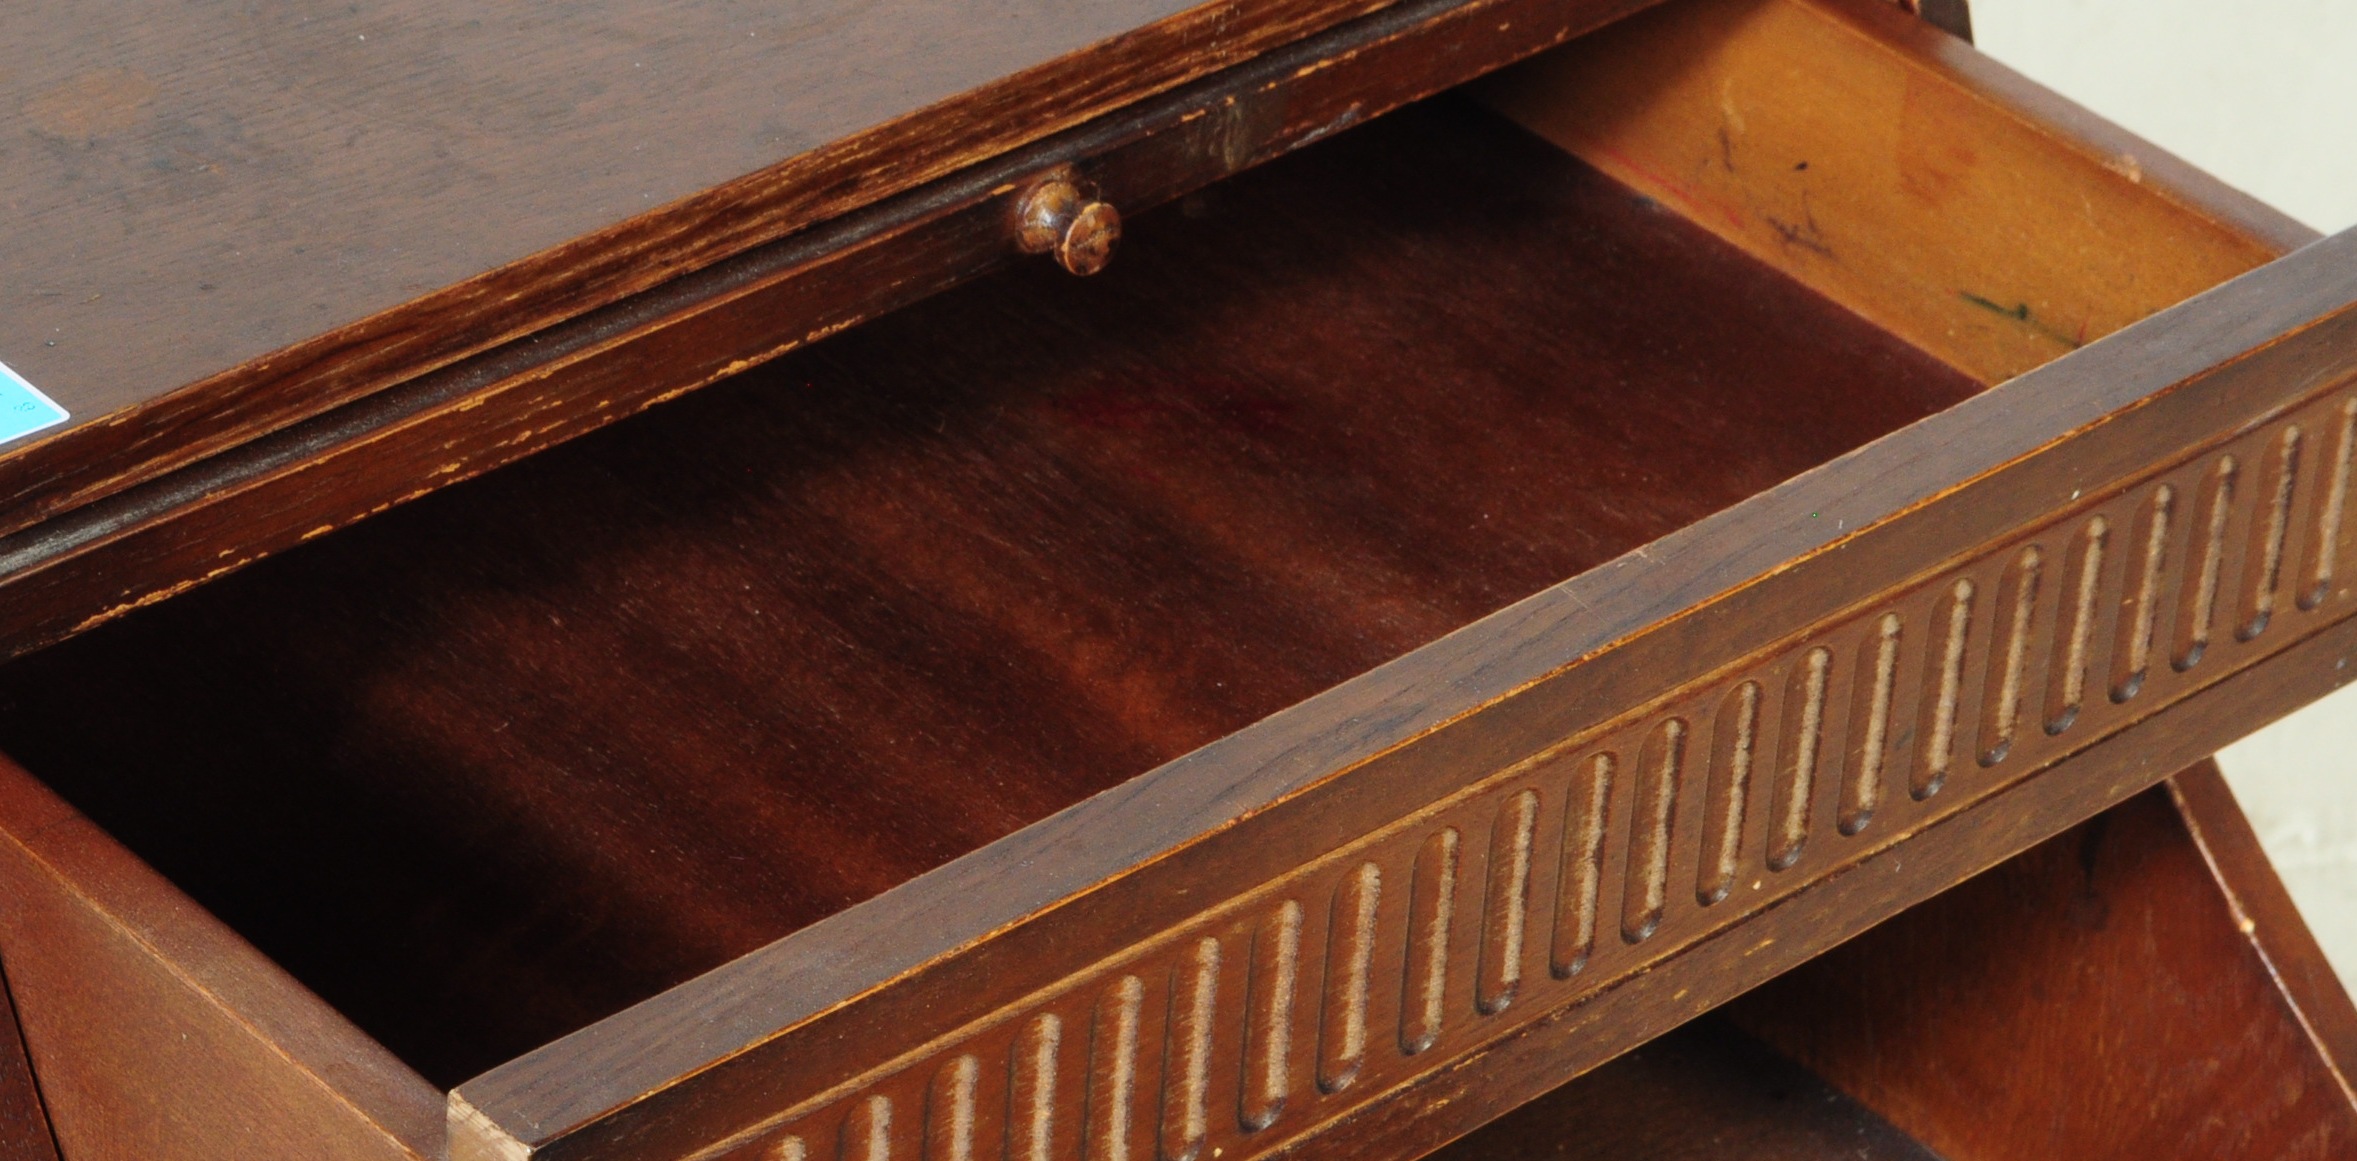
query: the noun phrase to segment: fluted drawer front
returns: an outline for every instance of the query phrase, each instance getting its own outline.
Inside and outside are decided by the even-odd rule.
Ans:
[[[1378,1161],[1412,1157],[2168,774],[2160,751],[2232,740],[2203,704],[2279,713],[2314,684],[2227,680],[2337,627],[2350,614],[2357,428],[2357,236],[2319,242],[1849,452],[465,1084],[451,1097],[454,1158],[1232,1161],[1316,1148]],[[1849,399],[1791,406],[1796,425],[1839,422]],[[1895,271],[1911,294],[1944,272]]]
[[[815,1107],[797,1109],[696,1155],[736,1159],[1178,1161],[1260,1152],[1281,1127],[1308,1126],[1651,963],[2170,702],[2206,679],[2294,641],[2347,611],[2357,547],[2346,516],[2357,440],[2357,392],[2342,387],[2258,428],[2060,511],[2049,521],[1872,604],[1790,636],[1740,665],[1492,774],[1449,800],[1234,901]]]

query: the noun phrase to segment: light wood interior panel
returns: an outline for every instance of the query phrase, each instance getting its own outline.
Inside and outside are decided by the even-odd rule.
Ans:
[[[2017,77],[1964,44],[1876,0],[1674,0],[1484,82],[1484,99],[1523,125],[1985,383],[2005,380],[2270,260],[2314,236],[2312,232]]]

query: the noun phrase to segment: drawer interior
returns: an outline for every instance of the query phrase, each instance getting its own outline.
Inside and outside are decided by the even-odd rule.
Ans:
[[[1973,381],[1472,103],[1450,99],[1400,115],[1136,221],[1117,265],[1085,282],[1043,267],[1008,271],[581,442],[418,503],[27,660],[0,675],[0,745],[433,1080],[447,1085],[747,951],[1957,400]]]
[[[445,1087],[808,924],[1966,397],[2011,364],[1968,359],[1892,303],[1902,281],[1817,278],[1810,248],[1759,244],[1649,181],[1641,146],[1682,142],[1683,122],[1599,150],[1548,73],[1490,98],[1539,134],[1460,94],[1416,106],[1134,220],[1112,269],[1082,281],[1040,264],[1014,267],[488,477],[447,490],[0,669],[0,747],[434,1084]],[[2220,226],[2215,271],[2164,247],[2113,326],[2264,257],[2264,247]],[[2047,275],[2090,300],[2114,285],[2115,261]],[[1901,191],[1858,196],[1886,218],[1949,216]],[[1664,8],[1673,31],[1729,8],[1700,2]],[[2064,198],[2079,174],[2058,169],[2028,195]],[[1997,114],[1967,104],[1932,113],[1972,123]],[[2043,207],[2025,202],[2006,228],[2034,230]],[[2161,215],[2161,193],[2126,201]]]

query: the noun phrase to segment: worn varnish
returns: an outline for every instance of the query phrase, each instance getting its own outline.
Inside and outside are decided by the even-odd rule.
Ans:
[[[1182,898],[1176,905],[1180,927],[1161,912],[1117,920],[1084,936],[1111,941],[1175,934],[1180,941],[1138,947],[1135,956],[1095,977],[1101,952],[1025,949],[1018,937],[992,943],[973,963],[995,956],[1002,972],[1048,972],[1063,987],[1041,1004],[1027,998],[1022,976],[999,975],[990,992],[957,1003],[1004,1003],[1007,1020],[983,1022],[951,1041],[938,1059],[914,1059],[839,1102],[789,1110],[796,1084],[824,1085],[839,1076],[825,1046],[793,1063],[798,1072],[782,1080],[766,1068],[755,1084],[775,1083],[785,1094],[745,1088],[747,1053],[728,1065],[731,1076],[702,1075],[685,1095],[707,1103],[689,1106],[670,1092],[560,1142],[550,1156],[589,1156],[680,1145],[641,1146],[648,1129],[689,1146],[706,1144],[751,1155],[784,1151],[839,1152],[879,1140],[906,1142],[913,1112],[971,1055],[984,1078],[1013,1076],[1038,1057],[1020,1038],[1027,1030],[1077,1028],[1101,1018],[1121,1028],[1121,1006],[1106,1007],[1106,997],[1128,993],[1133,977],[1145,995],[1168,994],[1167,1023],[1155,1025],[1155,1006],[1141,1006],[1136,1067],[1158,1069],[1149,1082],[1128,1071],[1132,1101],[1157,1100],[1161,1115],[1130,1121],[1141,1132],[1161,1134],[1170,1148],[1273,1148],[1315,1129],[1343,1142],[1377,1142],[1386,1157],[1431,1147],[1513,1103],[1516,1086],[1542,1084],[1580,1068],[1581,1054],[1613,1050],[1656,1033],[1685,1006],[1739,987],[1774,967],[1766,960],[1718,962],[1706,937],[1737,920],[1704,914],[1674,891],[1662,890],[1663,926],[1632,941],[1627,929],[1598,942],[1617,951],[1610,969],[1594,967],[1494,1013],[1486,1023],[1465,1014],[1476,1006],[1445,1004],[1437,1025],[1422,1004],[1432,977],[1469,992],[1480,955],[1477,899],[1395,889],[1430,875],[1462,892],[1496,880],[1472,862],[1497,846],[1464,837],[1495,833],[1497,797],[1515,798],[1527,756],[1589,747],[1627,753],[1612,736],[1625,728],[1642,762],[1645,737],[1659,736],[1662,756],[1649,765],[1683,769],[1691,750],[1680,742],[1703,716],[1672,707],[1666,719],[1649,719],[1615,671],[1672,686],[1677,698],[1715,706],[1723,689],[1706,658],[1724,649],[1740,664],[1727,680],[1754,673],[1766,692],[1799,690],[1799,705],[1817,701],[1822,735],[1842,733],[1822,719],[1857,701],[1829,687],[1814,695],[1810,659],[1819,656],[1803,639],[1788,649],[1761,639],[1799,630],[1880,641],[1886,622],[1871,605],[1844,612],[1846,600],[1901,601],[1904,624],[1929,622],[1916,605],[1960,590],[1979,593],[1982,609],[2036,537],[2070,534],[2077,522],[2164,476],[2199,476],[2220,452],[2249,459],[2248,447],[2221,448],[2220,415],[2249,412],[2313,427],[2340,402],[2334,392],[2317,389],[2319,369],[2329,378],[2346,299],[2330,276],[2343,243],[2335,243],[2270,272],[2270,277],[2185,307],[2169,320],[2037,377],[1967,402],[1827,471],[1807,475],[1737,508],[1656,542],[1650,549],[1523,604],[1507,618],[1488,622],[1438,654],[1418,654],[1379,678],[1468,665],[1446,696],[1477,696],[1481,686],[1509,685],[1515,665],[1552,663],[1510,655],[1536,634],[1543,640],[1559,603],[1565,632],[1597,633],[1625,614],[1649,625],[1663,613],[1634,617],[1626,601],[1691,603],[1723,568],[1753,545],[1779,545],[1773,559],[1791,559],[1796,546],[1834,544],[1849,550],[1838,556],[1814,556],[1731,593],[1706,621],[1681,619],[1552,676],[1517,705],[1486,710],[1457,730],[1421,738],[1323,796],[1315,819],[1303,814],[1310,795],[1281,805],[1278,822],[1235,828],[1152,868],[1152,874],[1230,900],[1207,912]],[[2133,768],[2151,741],[2121,741],[2122,750],[2097,744],[2166,710],[2187,721],[2182,703],[2273,652],[2300,653],[2299,637],[2338,619],[2347,594],[2337,588],[2306,622],[2226,647],[2182,671],[2172,667],[2150,687],[2034,755],[2011,749],[2001,758],[1955,763],[1913,814],[1878,819],[1852,846],[1813,837],[1770,895],[1753,894],[1727,916],[1747,916],[1781,948],[1785,964],[1910,900],[2117,796],[2159,777]],[[1400,915],[1420,916],[1422,961],[1378,957],[1384,974],[1368,992],[1365,1054],[1336,1072],[1353,1076],[1325,1108],[1356,1108],[1360,1115],[1338,1127],[1320,1127],[1317,1106],[1281,1114],[1272,1131],[1247,1143],[1238,1134],[1254,1132],[1234,1111],[1244,1053],[1235,1038],[1253,1029],[1250,948],[1263,932],[1283,927],[1284,902],[1299,902],[1303,925],[1356,911],[1341,904],[1363,878],[1329,883],[1330,866],[1302,866],[1292,846],[1255,854],[1217,840],[1268,832],[1270,825],[1312,844],[1325,832],[1381,855],[1378,882],[1394,885],[1378,898],[1377,943],[1405,952],[1410,946]],[[876,948],[861,926],[881,914],[870,907],[852,924],[834,923],[817,940],[787,941],[593,1030],[591,1034],[541,1050],[462,1090],[459,1110],[469,1114],[468,1092],[487,1094],[508,1126],[565,1128],[619,1092],[625,1098],[678,1071],[678,1060],[744,1039],[741,995],[759,996],[753,1019],[769,1019],[777,1004],[802,1004],[826,989],[790,967],[797,957],[832,940],[864,957],[899,954],[897,947]],[[1957,632],[1962,652],[1942,648],[1911,690],[1951,691],[1929,698],[1951,744],[1939,750],[1953,759],[1966,724],[1983,722],[1976,698],[2009,685],[2044,686],[2005,657],[2045,658],[2046,650],[2016,648],[2019,628],[2006,630],[2001,648],[1964,638],[1989,633],[2002,619],[1969,614]],[[1035,864],[1025,849],[1041,850],[1051,867],[1088,866],[1088,845],[1102,840],[1070,813],[961,864],[948,879],[928,875],[894,897],[901,907],[933,908],[933,897],[964,875],[953,924],[988,917],[975,900],[1002,890],[976,873]],[[1235,737],[1237,746],[1292,734],[1294,747],[1351,744],[1357,732],[1332,740],[1315,715],[1375,704],[1412,721],[1426,703],[1371,701],[1355,681],[1300,712]],[[1152,794],[1154,786],[1185,787],[1189,778],[1232,777],[1215,753],[1183,770],[1166,770],[1085,807],[1126,843],[1145,820],[1108,815],[1098,804]],[[1420,1080],[1426,1088],[1486,1077],[1488,1089],[1439,1100],[1368,1102],[1368,1094],[1469,1053],[1483,1053],[1479,1069],[1442,1070]],[[1581,1008],[1607,1023],[1594,1038],[1566,1047],[1545,1018],[1564,997],[1600,988],[1616,989]],[[2283,552],[2297,559],[2319,540],[2330,498],[2310,490],[2294,527],[2300,530]],[[854,1021],[889,1003],[924,1002],[925,989],[949,988],[968,961],[958,961],[852,1015]],[[2229,523],[2235,576],[2247,550],[2262,550],[2270,536],[2240,512]],[[1097,909],[1126,892],[1136,904],[1156,898],[1148,874],[1120,878],[1083,904]],[[1486,769],[1499,772],[1439,811],[1418,811],[1416,795],[1463,783]],[[1058,1056],[1058,1101],[1098,1100],[1105,1087],[1074,1084],[1075,1058]],[[1685,837],[1698,833],[1689,821],[1674,821],[1666,830],[1678,862],[1666,882],[1692,882]],[[2293,337],[2240,360],[2210,381],[2213,368],[2243,352],[2247,334],[2290,331]],[[1961,572],[1919,587],[1912,578],[1925,567],[1945,568],[1960,543],[1973,546]],[[2104,761],[2065,776],[2040,766],[2089,748]],[[1689,984],[1665,1003],[1627,980],[1664,977]],[[1818,885],[1777,910],[1760,913],[1761,906],[1819,878],[1857,889],[1833,893]],[[2054,482],[2074,479],[2095,485],[2086,500],[2068,504]],[[1629,864],[1620,834],[1599,862],[1607,875]],[[869,1036],[837,1040],[845,1054],[882,1051],[873,1028]],[[1567,738],[1565,722],[1597,721],[1588,714],[1630,715]],[[1245,898],[1241,892],[1264,883],[1308,896]],[[1810,714],[1761,713],[1763,723],[1798,722],[1805,737]],[[781,992],[760,977],[787,963],[792,983]],[[2260,424],[2240,439],[2261,446],[2283,429]],[[1649,962],[1673,959],[1678,972],[1629,975]],[[1547,1035],[1499,1044],[1489,1042],[1517,1027]],[[684,1016],[703,1028],[684,1039],[667,1027]],[[1105,1084],[1120,1091],[1125,1067],[1108,1060]],[[1310,928],[1300,942],[1304,949],[1336,945]],[[1077,1115],[1069,1105],[1051,1111],[1050,1128]],[[1862,518],[1864,531],[1845,538],[1837,525]],[[2228,735],[2212,730],[2186,736],[2213,745]],[[1625,903],[1626,889],[1606,883],[1603,898]],[[1834,808],[1821,801],[1809,818],[1832,820]],[[1311,1066],[1299,1056],[1287,1075],[1309,1076]],[[1011,891],[1029,891],[1036,881],[1028,869]],[[1833,515],[1838,528],[1819,532],[1811,521]],[[1539,1046],[1540,1055],[1515,1063],[1525,1044]],[[1055,968],[1056,956],[1083,955],[1080,963]],[[782,1038],[758,1045],[760,1053],[775,1056]],[[1830,776],[1812,784],[1829,795],[1837,784]],[[1369,780],[1386,778],[1392,786],[1369,793]],[[991,1095],[976,1108],[1008,1108]],[[1027,928],[1057,938],[1053,923]],[[2295,419],[2278,411],[2295,404],[2305,410]],[[1927,851],[1938,851],[1931,871],[1922,871]],[[1754,801],[1758,819],[1771,814],[1767,803]],[[1307,1099],[1306,1086],[1297,1084],[1289,1099]],[[534,1103],[555,1112],[532,1120]],[[1632,818],[1625,800],[1611,813]],[[1385,897],[1404,910],[1381,912]],[[1978,433],[1968,442],[1952,438],[1958,431]],[[1319,906],[1335,886],[1335,907]],[[1568,649],[1543,656],[1585,656]],[[1875,859],[1896,849],[1906,858]],[[566,1077],[554,1088],[539,1078]],[[1536,865],[1555,861],[1539,850]],[[1530,940],[1525,955],[1544,950]],[[1542,822],[1538,835],[1558,833]]]
[[[29,138],[0,177],[11,207],[37,220],[7,281],[19,296],[0,322],[0,353],[64,400],[77,422],[19,442],[0,458],[0,589],[104,541],[106,560],[71,563],[69,613],[0,600],[0,653],[288,546],[304,529],[349,521],[580,433],[819,334],[920,298],[1014,252],[997,197],[1059,165],[1124,170],[1123,204],[1137,209],[1594,28],[1648,0],[1243,0],[1237,3],[1092,5],[1083,18],[1037,5],[956,14],[929,0],[852,4],[822,19],[738,11],[724,1],[664,5],[660,19],[620,2],[512,19],[421,0],[387,0],[329,13],[156,12],[124,35],[84,36],[111,21],[55,0],[11,44],[76,30],[71,45],[0,79],[0,98],[21,89]],[[287,529],[289,493],[311,523]]]
[[[1998,803],[1959,814],[1952,825],[1929,829],[1895,858],[1869,860],[1771,912],[1737,937],[1702,941],[1670,972],[1644,972],[1477,1055],[1460,1067],[1432,1075],[1278,1156],[1299,1159],[1333,1152],[1399,1158],[1420,1157],[1549,1092],[1547,1077],[1602,1067],[1646,1028],[1652,1035],[1726,1004],[1769,976],[1799,967],[1830,946],[1859,935],[1877,921],[1925,904],[1947,886],[1986,872],[1999,877],[2012,872],[1994,852],[2025,849],[2154,785],[2175,762],[2196,761],[2206,749],[2272,719],[2279,706],[2313,698],[2345,684],[2357,652],[2357,622],[2344,621],[2281,658],[2205,690],[2173,717],[2145,722],[2112,746],[2095,748],[2009,790]],[[2288,1052],[2280,1065],[2312,1074],[2318,1066],[2346,1076],[2351,1017],[2345,992],[2314,986],[2329,970],[2306,938],[2287,902],[2263,911],[2242,911],[2239,900],[2282,890],[2250,848],[2219,860],[2219,845],[2204,840],[2203,858],[2233,865],[2180,902],[2198,915],[2217,916],[2221,889],[2244,914],[2290,919],[2252,932],[2289,1005],[2316,1047],[2300,1048],[2276,1026],[2263,1033]],[[1834,990],[1826,1007],[1780,1014],[1828,1043],[1871,1046],[1879,1032]],[[1981,1105],[1944,1099],[1947,1078],[1934,1051],[1913,1057],[1926,1067],[1891,1069],[1955,1118],[1979,1117]],[[2127,962],[2110,980],[2119,992],[2154,989],[2142,1002],[2171,1003],[2172,979]],[[2183,816],[2205,831],[2225,820],[2213,810],[2190,810]],[[1870,975],[1906,965],[1863,956],[1852,968]],[[2229,957],[2218,966],[2247,974],[2253,963]],[[2278,1022],[2290,1012],[2253,1008]],[[2002,1013],[1975,1022],[2004,1024]],[[1895,1116],[1896,1106],[1872,1105]]]
[[[460,295],[423,322],[406,308],[375,319],[399,341],[357,326],[0,459],[0,657],[35,648],[410,499],[566,440],[978,274],[1015,251],[1015,196],[1045,173],[1073,170],[1128,210],[1151,206],[1607,23],[1647,0],[1406,0],[1009,151],[997,152],[882,201],[832,186],[859,207],[738,253],[733,232],[761,224],[742,213],[686,236],[719,245],[695,271],[610,301],[592,295],[529,324],[481,304],[524,300]],[[2000,325],[2033,334],[2065,300],[2089,336],[2313,234],[1873,0],[1813,0],[1761,9],[1784,17],[1740,28],[1724,46],[1724,22],[1676,44],[1734,70],[1701,90],[1742,95],[1743,175],[1702,221],[1761,219],[1761,230],[1731,238],[1920,345],[1944,351],[1956,333],[1998,325],[1986,310],[1947,296],[1950,285],[2021,290],[2042,314]],[[1691,202],[1655,178],[1726,151],[1690,138],[1709,118],[1643,117],[1605,154],[1560,136],[1610,171],[1684,207]],[[1937,198],[1893,176],[1876,140],[1899,138],[1969,142]],[[1544,69],[1577,109],[1612,106],[1592,90],[1662,55],[1620,47],[1587,64],[1580,52]],[[2093,226],[2105,266],[2083,278],[2066,257],[2088,248],[2066,207],[2109,183],[2105,212]],[[1828,91],[1794,101],[1774,75],[1798,58]],[[1899,82],[1943,95],[1893,121],[1886,98]],[[1796,196],[1827,260],[1767,226],[1792,221]],[[1567,124],[1527,94],[1505,106],[1551,133]],[[1760,152],[1819,155],[1815,170],[1758,164]],[[1673,85],[1653,103],[1692,114],[1696,103]],[[1677,22],[1707,25],[1711,4],[1678,4]],[[1943,311],[1907,305],[1928,284]],[[2051,342],[2014,352],[2035,362],[2058,351]],[[2032,244],[1988,247],[1995,236]]]
[[[1306,941],[1331,957],[1297,976],[1347,1010],[1339,1039],[1328,1025],[1324,1058],[1348,1061],[1322,1089],[1345,1107],[1386,1082],[1413,1076],[1427,1053],[1472,1052],[1570,1001],[1613,1007],[1631,975],[1715,941],[1750,943],[1747,957],[1783,941],[1801,956],[1841,938],[1795,913],[1823,906],[1823,885],[1877,858],[1918,866],[1933,838],[2019,785],[2067,785],[2092,776],[2052,767],[2170,709],[2262,655],[2210,652],[2034,729],[2024,719],[2035,690],[2083,686],[2091,639],[2133,636],[2138,619],[2090,623],[2089,581],[2067,605],[2043,581],[2048,544],[2081,541],[2129,508],[2357,409],[2344,389],[2114,494],[2086,502],[1846,617],[1809,626],[1793,641],[1611,723],[1512,763],[1451,799],[1286,873],[1250,897],[1192,918],[1173,941],[1094,967],[921,1059],[874,1076],[851,1095],[762,1122],[708,1151],[736,1161],[857,1141],[872,1107],[914,1108],[927,1070],[970,1057],[1022,1067],[1028,1051],[1008,1034],[1023,1021],[1082,1024],[1092,987],[1113,978],[1189,999],[1165,1028],[1166,1082],[1184,1095],[1161,1108],[1168,1155],[1255,1146],[1256,1117],[1218,1137],[1204,1092],[1252,1080],[1202,1069],[1253,1043],[1265,1013],[1221,997],[1241,993],[1228,966],[1284,917],[1327,917],[1340,928]],[[2291,537],[2334,558],[2336,487],[2331,478],[2276,489],[2302,499],[2210,522],[2162,550],[2181,588],[2210,593],[2229,555],[2244,563],[2297,554]],[[1755,760],[1775,771],[1771,781],[1698,799],[1704,752],[1731,772]],[[1741,991],[1745,973],[1705,979],[1689,969],[1678,996]],[[1543,960],[1516,931],[1553,915],[1559,940]],[[1368,988],[1360,949],[1370,937],[1398,974]],[[2300,628],[2239,638],[2242,645],[2305,652]],[[2133,561],[2102,569],[2092,587],[2140,582],[2147,569]],[[1597,898],[1619,901],[1619,938],[1596,938]],[[1397,1029],[1396,1052],[1352,1042],[1360,1025]],[[1875,658],[1845,675],[1853,695],[1836,697],[1834,655]],[[1860,788],[1885,770],[1910,788],[1888,799]],[[2253,605],[2291,579],[2249,566],[2262,585],[2244,596]],[[1561,868],[1535,895],[1517,889],[1533,864]],[[1683,897],[1671,887],[1698,874],[1731,888]],[[2218,601],[2191,598],[2181,622],[2205,626]],[[2075,816],[2013,806],[2039,825],[2062,825]],[[1535,982],[1523,1009],[1497,979]],[[1476,972],[1512,947],[1514,972]],[[1861,926],[1880,915],[1842,907],[1838,922]],[[1928,645],[1907,653],[1908,626],[1930,630]],[[1593,1059],[1612,1052],[1602,1037],[1575,1050]],[[1368,1120],[1397,1116],[1394,1104],[1367,1103]],[[1874,806],[1835,821],[1841,799]],[[1943,876],[1925,871],[1913,886],[1928,891]],[[2141,788],[2131,776],[2108,793]]]
[[[44,0],[11,8],[4,39],[17,50],[0,97],[15,119],[0,146],[0,203],[11,207],[0,356],[101,430],[68,441],[97,469],[183,459],[594,307],[1385,6],[1382,0],[1132,0],[1076,6],[1026,1],[980,9],[928,0],[834,0],[781,11],[714,0],[651,7],[619,2],[486,9],[434,0],[196,8]],[[28,480],[0,461],[0,495]]]
[[[1034,267],[827,342],[761,374],[9,670],[0,735],[264,949],[253,949],[32,784],[0,826],[14,927],[80,934],[27,965],[27,1034],[124,1053],[185,1026],[202,1045],[86,1070],[59,1089],[82,1124],[137,1131],[106,1086],[143,1092],[132,1113],[305,1097],[381,1151],[438,1152],[414,1118],[434,1082],[495,1063],[449,1096],[455,1158],[1001,1159],[1415,1157],[2145,786],[2252,722],[2344,680],[2349,650],[2350,240],[2334,241],[1978,397],[1933,314],[1893,312],[1933,274],[2024,272],[2123,324],[2156,306],[2138,272],[2198,288],[2289,243],[2183,174],[2118,175],[2083,134],[1856,2],[1754,3],[1732,82],[1799,43],[1829,90],[1867,76],[1945,86],[1933,122],[1989,146],[2020,182],[1956,216],[1964,233],[2052,232],[1849,281],[1816,278],[1805,248],[1683,219],[1708,208],[1631,170],[1639,197],[1461,105],[1433,108],[1152,216],[1095,286]],[[715,270],[658,325],[550,339],[477,393],[371,401],[364,428],[137,527],[158,592],[582,431],[780,345],[752,319],[808,338],[951,283],[993,261],[1014,218],[938,186],[916,216],[826,227],[851,243],[804,266]],[[1376,102],[1514,50],[1506,4],[1483,36],[1343,50],[1086,128],[1091,192],[1143,206],[1349,123],[1360,82]],[[2028,213],[2102,172],[2119,210],[2103,269],[2033,269],[2078,227]],[[1760,138],[1872,158],[1878,104],[1829,119],[1742,91]],[[1791,169],[1846,183],[1836,227],[1908,232],[1925,199],[1876,168]],[[4,596],[69,597],[12,622],[18,648],[84,622],[70,568]],[[1578,85],[1502,104],[1577,153]],[[1672,117],[1635,136],[1667,157],[1709,142]],[[1728,4],[1692,0],[1671,30],[1723,29]],[[718,968],[548,1045],[538,1042],[712,964]],[[617,387],[635,359],[668,353],[682,373]],[[1038,170],[981,183],[1011,201]],[[1738,194],[1779,193],[1747,165]],[[323,1005],[261,953],[329,992]]]
[[[585,433],[983,273],[1016,253],[1016,196],[1046,173],[1070,172],[1129,210],[1148,208],[1594,28],[1647,0],[1406,0],[1108,114],[506,342],[469,331],[487,311],[460,303],[452,320],[398,332],[419,342],[385,348],[341,334],[267,365],[263,397],[224,411],[218,392],[193,389],[0,459],[0,658],[28,651],[388,508]]]
[[[2005,1159],[2178,1157],[2323,1158],[2345,1155],[2357,1112],[2346,1077],[2348,996],[2308,986],[2308,973],[2330,970],[2266,864],[2214,764],[2207,761],[1927,901],[1753,993],[1538,1098],[1432,1155],[1446,1161],[1522,1161],[1684,1157]]]
[[[10,670],[2,743],[427,1074],[448,1083],[747,950],[1958,398],[1970,384],[1488,115],[1450,105],[1397,118],[1135,225],[1119,264],[1087,283],[1028,269],[857,331],[721,392],[454,495]]]

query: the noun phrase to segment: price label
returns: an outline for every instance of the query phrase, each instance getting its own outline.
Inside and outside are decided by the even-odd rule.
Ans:
[[[65,422],[69,417],[68,412],[22,377],[4,364],[0,364],[0,445]]]

